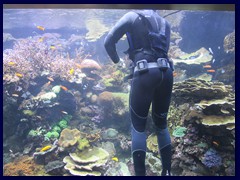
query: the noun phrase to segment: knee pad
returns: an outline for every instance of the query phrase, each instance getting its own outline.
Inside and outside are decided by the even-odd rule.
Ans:
[[[131,128],[132,142],[132,150],[131,150],[133,154],[135,151],[139,151],[138,150],[146,152],[146,133],[144,132],[138,132],[133,126],[132,124]]]

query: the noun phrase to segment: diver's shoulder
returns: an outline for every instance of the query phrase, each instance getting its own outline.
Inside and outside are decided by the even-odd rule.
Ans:
[[[138,14],[136,12],[132,11],[131,11],[127,13],[123,16],[130,18],[134,18],[138,17]]]

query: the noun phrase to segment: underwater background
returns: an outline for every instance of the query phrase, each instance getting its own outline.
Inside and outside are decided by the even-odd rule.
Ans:
[[[128,108],[128,101],[130,89],[130,81],[124,81],[124,77],[128,75],[130,61],[124,53],[129,47],[125,35],[117,44],[118,55],[124,60],[115,65],[106,54],[103,43],[108,32],[123,15],[132,10],[108,9],[3,9],[3,176],[49,176],[53,175],[64,176],[130,176],[134,174],[131,150],[130,122]],[[168,115],[168,124],[173,146],[172,171],[173,176],[235,176],[235,15],[235,11],[159,10],[159,14],[167,19],[171,26],[171,40],[169,56],[173,61],[175,66],[173,91],[171,104]],[[156,135],[152,133],[153,125],[150,112],[147,130],[147,148],[146,163],[147,175],[161,175],[161,162],[159,158]]]

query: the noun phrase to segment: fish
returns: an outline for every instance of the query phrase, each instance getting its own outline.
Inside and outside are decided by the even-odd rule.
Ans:
[[[207,72],[214,73],[216,71],[213,69],[209,69],[211,70],[207,70]]]
[[[8,65],[15,65],[17,63],[13,62],[9,62]]]
[[[50,145],[48,145],[44,147],[40,150],[40,152],[44,152],[50,149],[51,149],[52,146]]]
[[[173,77],[176,77],[177,76],[177,72],[173,72]]]
[[[39,119],[42,120],[42,117],[40,116],[35,116]]]
[[[217,146],[219,146],[219,143],[215,141],[212,142],[212,143]]]
[[[19,73],[15,73],[16,76],[22,78],[23,76],[23,74]]]
[[[13,97],[19,97],[19,95],[17,94],[12,94]]]
[[[213,64],[215,61],[215,59],[213,59],[212,62]]]
[[[51,81],[49,81],[43,86],[49,86],[51,83]]]
[[[64,91],[68,91],[68,88],[64,86],[60,85],[60,86]]]
[[[210,65],[207,65],[203,66],[203,68],[212,68],[212,66]]]
[[[213,52],[211,48],[209,48],[210,53],[213,54]]]
[[[69,73],[71,76],[74,72],[74,69],[72,69],[74,68],[70,69]]]
[[[75,63],[76,67],[81,69],[82,67],[80,64],[76,63],[76,65]]]
[[[53,82],[55,80],[51,77],[47,77],[48,80]]]
[[[67,115],[68,113],[65,111],[61,111],[62,113]]]
[[[51,44],[50,49],[55,50],[56,48],[53,44],[52,46]]]
[[[112,160],[118,162],[119,161],[117,157],[113,157]]]
[[[44,38],[45,37],[41,37],[38,39],[39,42],[43,42]]]
[[[225,73],[225,70],[223,69],[222,68],[221,73]]]
[[[44,31],[46,29],[42,26],[36,26],[38,29]]]

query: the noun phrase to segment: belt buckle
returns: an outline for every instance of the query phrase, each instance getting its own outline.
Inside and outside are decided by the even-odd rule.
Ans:
[[[142,59],[144,60],[137,61],[136,64],[137,68],[140,73],[145,72],[148,70],[148,63],[146,59]]]
[[[169,65],[166,58],[158,58],[157,61],[157,63],[159,67],[159,69],[164,71],[168,69],[169,67]]]

